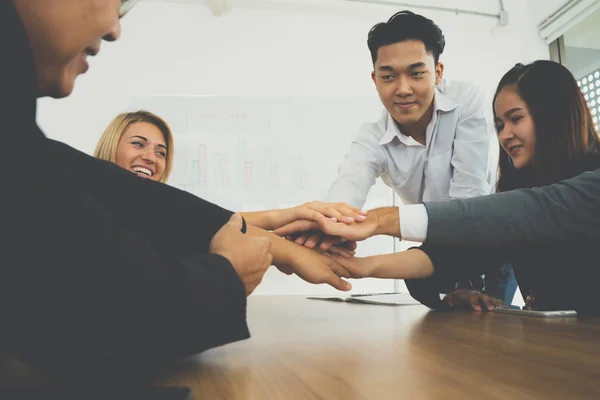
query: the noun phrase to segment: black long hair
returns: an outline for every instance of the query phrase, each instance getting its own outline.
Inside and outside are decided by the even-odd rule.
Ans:
[[[498,192],[514,189],[548,185],[574,176],[582,172],[582,164],[588,156],[592,156],[600,152],[600,143],[590,110],[573,76],[568,69],[558,63],[545,60],[539,60],[527,65],[517,64],[503,76],[496,91],[493,102],[494,107],[499,93],[507,85],[516,85],[517,92],[527,105],[534,123],[536,138],[535,156],[532,165],[516,171],[507,153],[500,147],[499,164],[500,176],[497,187]]]

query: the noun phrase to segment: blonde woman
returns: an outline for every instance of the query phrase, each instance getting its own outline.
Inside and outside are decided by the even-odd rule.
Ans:
[[[140,177],[162,182],[167,182],[172,167],[173,153],[173,136],[168,124],[160,117],[148,111],[140,110],[140,111],[124,113],[116,116],[103,133],[94,152],[94,157],[112,162],[125,169],[131,171]]]

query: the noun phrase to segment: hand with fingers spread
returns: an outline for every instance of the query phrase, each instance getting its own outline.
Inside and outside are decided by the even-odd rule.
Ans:
[[[363,222],[366,218],[367,213],[345,203],[325,203],[317,201],[313,201],[291,209],[293,213],[294,218],[277,227],[278,229],[291,224],[297,221],[311,221],[317,223],[323,223],[327,220],[344,224],[351,224]],[[338,237],[330,237],[318,231],[299,234],[295,237],[294,242],[309,248],[319,248],[325,252],[331,247],[343,241]]]
[[[345,257],[335,256],[328,256],[317,251],[298,246],[291,244],[297,248],[288,262],[282,266],[288,268],[301,278],[310,283],[317,284],[326,283],[339,290],[344,291],[350,290],[352,286],[349,282],[343,280],[342,278],[350,278],[351,274],[332,257],[338,257],[341,259],[346,259]]]
[[[267,230],[275,230],[296,221],[310,221],[317,222],[327,220],[350,224],[362,221],[366,219],[366,213],[356,208],[345,203],[326,203],[315,201],[291,208],[242,213],[248,223],[254,226]]]
[[[378,217],[369,215],[362,223],[348,224],[332,221],[328,219],[323,219],[318,221],[298,220],[273,231],[278,235],[286,237],[294,235],[307,234],[311,235],[315,232],[320,232],[328,236],[342,238],[346,240],[357,241],[362,241],[376,234],[378,227]],[[313,238],[315,243],[319,239]],[[307,239],[311,239],[309,235]]]
[[[231,218],[213,237],[209,246],[209,252],[213,254],[219,254],[229,260],[244,284],[246,289],[246,295],[250,295],[260,283],[266,271],[272,263],[272,257],[270,250],[271,243],[269,239],[265,237],[255,237],[241,233],[242,225],[242,217],[238,214],[234,214]]]
[[[284,224],[277,226],[275,232],[279,234],[289,229],[293,230],[297,222],[302,222],[311,226],[318,227],[326,221],[336,222],[344,224],[348,224],[360,223],[366,220],[367,213],[345,203],[326,203],[317,201],[313,201],[291,209],[284,210],[289,216],[292,211],[294,218],[288,217]],[[339,237],[326,235],[318,229],[311,232],[302,231],[297,234],[285,236],[288,240],[292,240],[296,243],[312,249],[343,255],[352,256],[356,246],[352,241],[344,243],[348,241]],[[280,218],[279,222],[285,221]]]
[[[302,234],[294,236],[286,236],[286,239],[311,249],[315,249],[319,251],[349,257],[353,256],[357,247],[357,243],[354,241],[349,241],[339,237],[333,236],[328,236],[319,231],[306,234]]]
[[[467,288],[460,288],[446,295],[444,300],[453,307],[458,308],[471,308],[476,311],[493,311],[496,307],[504,305],[501,299],[494,298],[478,290]]]
[[[349,258],[354,256],[356,252],[355,251],[357,247],[357,242],[353,241],[349,241],[339,238],[325,237],[317,249],[318,251],[342,256],[346,258]]]
[[[345,291],[350,289],[352,286],[341,278],[350,276],[348,272],[330,257],[315,250],[305,248],[272,233],[253,226],[248,226],[247,234],[250,236],[261,237],[269,240],[271,245],[270,250],[272,257],[272,263],[282,272],[289,275],[294,273],[302,279],[310,283],[317,284],[328,284],[339,290]]]
[[[295,211],[296,219],[313,220],[319,221],[318,214],[333,221],[349,224],[357,222],[361,222],[366,219],[367,213],[357,208],[345,203],[328,203],[317,201],[313,201],[291,209]]]

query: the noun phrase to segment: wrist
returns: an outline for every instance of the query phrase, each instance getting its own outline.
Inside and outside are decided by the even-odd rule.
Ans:
[[[381,257],[377,256],[371,256],[363,258],[363,262],[364,262],[363,266],[365,273],[365,277],[369,277],[374,278],[378,277],[379,272],[381,265]]]
[[[279,228],[278,221],[281,216],[282,210],[266,210],[261,213],[260,225],[255,225],[255,226],[268,231],[274,230]]]
[[[293,265],[295,259],[302,256],[298,252],[303,250],[302,246],[300,246],[293,242],[285,239],[274,234],[270,234],[269,237],[271,241],[271,253],[273,257],[272,264],[278,266],[282,265],[287,266]]]
[[[269,231],[279,228],[278,223],[282,218],[286,210],[268,210],[264,211],[244,212],[240,214],[246,221],[249,225]]]
[[[217,255],[218,256],[222,257],[228,261],[234,268],[237,272],[234,254],[231,252],[224,249],[218,249],[214,250],[209,250],[209,254]]]
[[[369,214],[372,212],[376,212],[377,220],[377,226],[375,234],[381,235],[385,235],[397,237],[401,237],[400,226],[399,207],[386,207],[371,211]]]
[[[266,227],[262,228],[269,231],[274,230],[285,224],[281,220],[287,210],[281,210],[277,209],[275,210],[271,210],[265,211],[265,221]]]

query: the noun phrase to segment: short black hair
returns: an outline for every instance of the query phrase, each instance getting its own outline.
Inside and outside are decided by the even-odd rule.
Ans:
[[[395,14],[386,22],[378,23],[370,30],[367,41],[373,63],[376,63],[379,48],[384,46],[409,40],[417,40],[423,42],[426,48],[427,52],[433,55],[436,65],[440,56],[443,52],[445,47],[445,38],[440,28],[431,20],[407,10]]]

